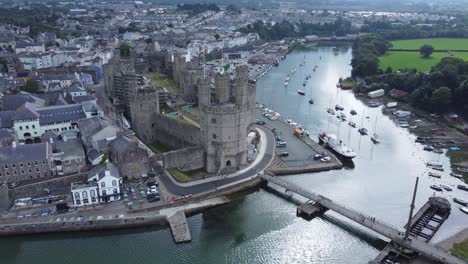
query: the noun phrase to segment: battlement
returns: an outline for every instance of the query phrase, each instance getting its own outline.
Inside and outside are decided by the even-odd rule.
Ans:
[[[227,114],[227,113],[231,114],[235,114],[241,112],[242,109],[237,105],[233,104],[225,104],[221,105],[213,105],[209,106],[203,105],[201,107],[202,112],[206,113],[219,114]]]

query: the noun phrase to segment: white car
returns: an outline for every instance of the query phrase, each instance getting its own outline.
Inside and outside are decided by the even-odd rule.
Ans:
[[[96,220],[97,219],[98,220],[102,220],[104,218],[101,216],[97,216]]]

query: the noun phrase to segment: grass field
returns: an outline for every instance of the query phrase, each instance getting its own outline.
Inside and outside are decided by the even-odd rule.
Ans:
[[[421,39],[401,40],[391,42],[393,45],[392,49],[414,49],[419,50],[420,47],[425,44],[429,44],[433,46],[435,50],[468,50],[468,39],[441,38],[429,38],[425,39]]]
[[[151,80],[151,83],[155,86],[159,87],[163,87],[167,89],[173,94],[178,95],[180,94],[180,90],[178,86],[175,82],[175,81],[165,75],[157,73],[149,73],[151,74],[146,74],[146,77]]]
[[[451,250],[452,254],[454,254],[454,255],[462,258],[468,260],[468,238],[460,243],[456,243],[454,244],[452,249]]]
[[[382,70],[386,70],[390,66],[394,71],[400,69],[415,69],[419,71],[429,71],[433,65],[437,64],[441,59],[445,57],[452,56],[460,58],[464,60],[468,60],[468,52],[449,53],[445,52],[435,52],[428,58],[422,58],[418,52],[391,51],[389,51],[382,57],[380,57],[380,65],[379,65]]]

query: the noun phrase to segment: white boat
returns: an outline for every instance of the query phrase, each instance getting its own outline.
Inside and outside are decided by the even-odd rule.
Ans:
[[[368,130],[365,128],[363,127],[359,129],[358,132],[362,135],[367,135],[368,134]]]
[[[356,123],[351,121],[347,123],[349,124],[348,125],[354,128],[356,127]]]
[[[298,94],[304,96],[305,95],[305,91],[300,89],[298,90]]]
[[[438,173],[432,172],[428,172],[428,176],[437,178],[441,178],[441,175]]]
[[[325,132],[321,132],[320,134],[319,132],[319,140],[341,157],[347,159],[353,159],[357,154],[350,148],[343,143],[342,140],[339,140],[336,135],[332,134],[327,135]]]
[[[285,81],[284,84],[284,86],[288,86],[289,82],[287,81]]]
[[[432,184],[434,185],[430,185],[430,188],[437,191],[443,191],[442,187],[441,186],[437,184]]]
[[[462,175],[460,174],[455,173],[451,172],[450,175],[450,176],[460,179],[462,178]]]
[[[438,161],[430,161],[426,163],[426,166],[431,167],[443,167],[443,163],[442,163]]]
[[[464,206],[468,206],[468,201],[456,198],[453,198],[453,201],[456,203],[460,204]]]
[[[386,104],[386,108],[393,108],[397,106],[397,102],[390,102]]]
[[[467,214],[468,214],[468,207],[461,207],[460,210],[461,211]]]

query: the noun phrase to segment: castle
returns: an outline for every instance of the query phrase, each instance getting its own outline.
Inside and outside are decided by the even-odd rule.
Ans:
[[[210,174],[231,172],[239,169],[247,164],[246,153],[246,137],[255,119],[255,84],[248,81],[248,66],[240,66],[231,75],[226,72],[222,74],[211,71],[206,73],[197,61],[187,61],[183,58],[178,56],[165,63],[168,68],[165,72],[171,72],[174,78],[181,88],[181,96],[185,101],[198,103],[199,109],[200,123],[199,127],[185,123],[159,113],[159,99],[154,87],[142,85],[134,81],[134,76],[138,76],[131,66],[122,66],[126,63],[130,64],[134,62],[115,56],[112,65],[105,68],[111,72],[106,72],[106,91],[120,103],[121,108],[131,120],[133,130],[141,140],[147,144],[162,143],[180,151],[181,155],[185,155],[188,161],[191,152],[203,151],[203,155],[199,155],[203,160],[194,163],[190,169],[202,167]],[[185,159],[178,159],[180,164]]]

